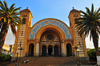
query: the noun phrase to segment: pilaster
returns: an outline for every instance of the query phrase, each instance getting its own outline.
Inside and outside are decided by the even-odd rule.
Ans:
[[[39,56],[39,40],[36,40],[36,56]]]

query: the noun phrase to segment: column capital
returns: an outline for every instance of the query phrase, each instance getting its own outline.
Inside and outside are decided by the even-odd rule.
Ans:
[[[38,39],[36,39],[36,43],[39,43],[41,41]]]
[[[64,43],[66,41],[63,39],[62,38],[61,43]]]

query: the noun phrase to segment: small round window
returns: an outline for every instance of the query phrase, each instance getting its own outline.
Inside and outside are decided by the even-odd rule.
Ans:
[[[48,40],[52,40],[53,39],[53,35],[52,34],[48,34],[47,37]]]

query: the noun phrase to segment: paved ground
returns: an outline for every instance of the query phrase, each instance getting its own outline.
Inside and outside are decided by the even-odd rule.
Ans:
[[[18,66],[77,66],[77,60],[76,58],[70,57],[25,57],[23,58],[18,61],[18,64],[20,65],[17,65]],[[89,63],[85,61],[81,61],[81,65],[82,66],[97,66],[95,64],[97,63]],[[4,65],[0,65],[1,66],[17,66],[15,65],[17,64],[15,62],[12,62],[8,63]],[[22,63],[26,60],[27,60],[28,58],[29,62],[30,63]],[[81,66],[79,64],[78,66]]]

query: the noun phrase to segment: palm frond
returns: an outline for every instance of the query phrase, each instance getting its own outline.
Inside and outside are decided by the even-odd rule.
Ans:
[[[12,9],[13,8],[15,4],[12,4],[9,9]]]
[[[94,12],[94,5],[92,3],[91,11],[92,15]]]
[[[8,7],[6,1],[4,0],[5,9],[8,11]]]
[[[80,10],[81,13],[87,15],[87,13],[85,13],[85,12]]]
[[[10,25],[13,35],[16,35],[16,28],[14,24],[10,24]]]
[[[14,9],[14,13],[15,12],[21,9],[21,7]]]
[[[3,9],[1,10],[5,10],[5,8],[2,2],[0,0],[0,7]]]
[[[89,16],[91,13],[88,7],[86,7],[86,11]]]

